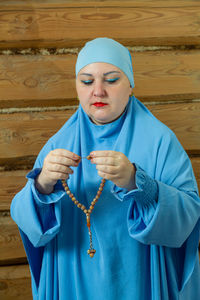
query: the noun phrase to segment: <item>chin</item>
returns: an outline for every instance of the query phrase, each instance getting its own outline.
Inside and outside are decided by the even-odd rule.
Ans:
[[[91,118],[92,122],[98,125],[102,125],[107,124],[112,122],[114,120],[108,119],[98,119],[91,117],[90,120]]]
[[[101,115],[97,115],[91,114],[89,115],[90,119],[94,122],[92,123],[99,124],[105,124],[111,122],[111,120],[110,122],[111,118],[109,118],[104,115],[105,116]]]

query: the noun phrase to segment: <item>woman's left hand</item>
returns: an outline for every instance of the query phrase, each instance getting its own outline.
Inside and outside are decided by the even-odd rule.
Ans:
[[[107,151],[92,151],[90,154],[91,158],[92,156],[91,163],[96,164],[96,167],[98,171],[99,176],[108,180],[110,180],[116,185],[119,187],[124,188],[131,190],[136,189],[135,180],[135,173],[136,171],[134,166],[124,154],[120,152],[113,151],[109,151],[105,150]]]

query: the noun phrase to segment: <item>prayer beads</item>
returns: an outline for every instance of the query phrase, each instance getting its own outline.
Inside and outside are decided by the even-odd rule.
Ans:
[[[87,252],[90,257],[93,257],[97,250],[93,249],[92,238],[91,225],[90,220],[90,216],[93,210],[95,205],[99,199],[103,190],[104,186],[106,180],[102,178],[101,183],[97,192],[97,194],[91,203],[89,209],[86,208],[85,205],[81,204],[76,198],[70,190],[65,180],[61,180],[63,187],[65,190],[68,196],[70,197],[74,204],[84,212],[86,216],[86,219],[88,230],[90,242],[90,248]],[[85,157],[89,160],[92,158],[89,156]]]

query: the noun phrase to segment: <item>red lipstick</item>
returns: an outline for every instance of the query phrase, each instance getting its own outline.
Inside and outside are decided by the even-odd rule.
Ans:
[[[98,102],[97,102],[93,104],[94,106],[98,107],[102,107],[108,105],[106,103]]]

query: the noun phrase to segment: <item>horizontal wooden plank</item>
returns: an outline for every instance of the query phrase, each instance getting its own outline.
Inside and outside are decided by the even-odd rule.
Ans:
[[[10,171],[0,172],[0,184],[1,188],[0,193],[0,211],[7,211],[10,209],[10,205],[12,200],[16,193],[20,191],[26,183],[26,179],[25,177],[29,170],[14,170]],[[191,157],[191,161],[197,181],[200,192],[200,157]]]
[[[31,286],[30,274],[28,265],[18,265],[14,266],[6,266],[0,267],[0,299],[5,300],[30,300],[32,299]]]
[[[192,157],[191,160],[192,165],[194,172],[198,187],[199,193],[200,196],[200,157]]]
[[[26,256],[18,229],[16,225],[9,215],[0,215],[0,229],[1,227],[0,236],[0,265],[4,265],[12,263],[19,263],[26,262]]]
[[[194,103],[175,104],[161,105],[152,105],[148,107],[154,115],[160,120],[173,130],[176,135],[186,151],[191,154],[196,154],[200,153],[200,117],[199,119],[200,113],[200,102]]]
[[[55,106],[74,105],[78,103],[76,99],[75,80],[75,67],[76,55],[53,55],[47,56],[37,55],[13,56],[1,55],[0,58],[0,108],[19,107]],[[166,51],[156,52],[152,51],[132,53],[135,82],[134,94],[143,101],[157,101],[191,99],[200,98],[200,86],[199,82],[200,74],[200,50],[192,50],[190,51]]]
[[[47,56],[35,55],[37,56],[0,56],[0,64],[2,67],[0,71],[0,107],[12,107],[35,106],[49,106],[75,104],[70,100],[76,97],[75,86],[75,61],[76,57],[75,55]]]
[[[12,10],[20,7],[21,9],[26,8],[30,8],[36,7],[40,8],[57,7],[62,7],[67,4],[67,7],[80,7],[80,3],[82,5],[89,5],[87,6],[92,7],[95,5],[103,6],[108,7],[118,6],[121,7],[122,5],[121,0],[102,0],[104,1],[96,0],[91,1],[81,0],[45,0],[29,0],[27,3],[27,0],[1,0],[1,3],[2,7],[6,7],[6,9],[10,9]],[[181,0],[181,4],[180,5],[180,1],[174,1],[170,0],[166,2],[167,1],[159,0],[133,0],[126,0],[123,2],[123,6],[128,6],[132,5],[132,7],[144,7],[142,6],[149,7],[181,7],[179,6],[186,7],[190,6],[195,7],[199,7],[199,3],[197,2],[200,0]]]
[[[22,113],[10,115],[1,115],[0,126],[0,161],[5,162],[9,157],[14,158],[28,156],[37,155],[40,150],[44,144],[65,122],[72,114],[74,112],[73,110],[58,112],[58,111],[39,113]]]
[[[7,211],[10,209],[10,205],[12,200],[16,193],[20,191],[26,183],[26,177],[25,177],[29,170],[11,170],[13,171],[8,171],[0,172],[0,187],[1,185],[0,194],[0,211]]]
[[[109,36],[119,40],[127,45],[182,45],[189,44],[198,45],[200,40],[199,29],[200,4],[195,1],[190,2],[186,1],[179,3],[170,1],[170,6],[166,4],[166,1],[158,2],[151,5],[152,1],[147,5],[145,0],[135,4],[135,1],[123,1],[123,3],[118,1],[101,1],[69,3],[64,3],[48,3],[42,7],[41,2],[36,2],[29,6],[24,4],[11,7],[6,5],[0,6],[0,47],[73,47],[82,46],[84,42],[98,36]]]
[[[156,52],[152,51],[148,52],[133,53],[132,55],[134,75],[135,77],[135,85],[134,94],[140,99],[144,101],[181,100],[199,98],[200,54],[200,50],[192,51],[166,51]]]

